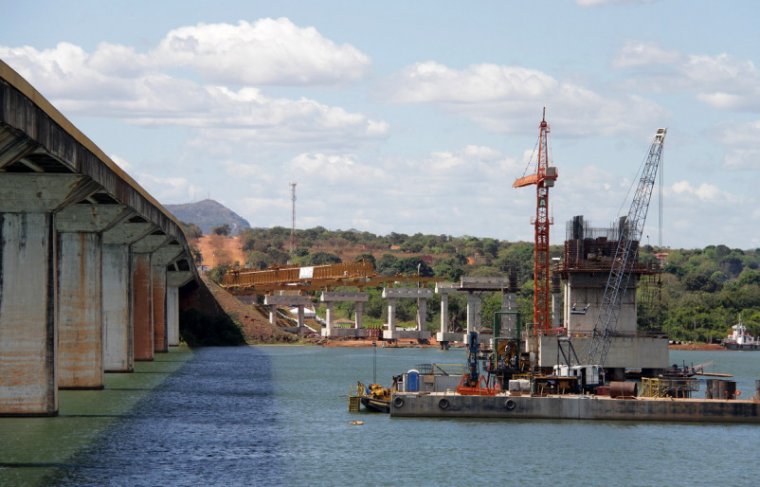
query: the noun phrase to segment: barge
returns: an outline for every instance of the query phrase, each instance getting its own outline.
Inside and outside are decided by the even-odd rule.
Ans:
[[[515,396],[507,393],[490,396],[463,395],[450,393],[394,393],[391,402],[390,417],[467,418],[531,419],[612,420],[730,423],[760,423],[760,400],[734,400],[685,398],[617,397],[578,394],[537,396]]]

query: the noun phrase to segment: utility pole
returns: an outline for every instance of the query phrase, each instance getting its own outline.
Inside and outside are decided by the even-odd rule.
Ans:
[[[296,205],[295,207],[296,199],[296,182],[290,182],[291,191],[292,209],[292,220],[290,240],[290,255],[291,259],[293,258],[295,253],[296,247],[295,227],[296,215]]]

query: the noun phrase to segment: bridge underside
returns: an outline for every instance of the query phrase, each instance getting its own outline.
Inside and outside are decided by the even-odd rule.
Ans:
[[[134,360],[151,360],[154,353],[178,342],[177,288],[197,277],[186,238],[175,218],[102,152],[23,79],[0,60],[0,270],[0,415],[48,415],[57,413],[57,388],[103,388],[103,371],[132,371]]]

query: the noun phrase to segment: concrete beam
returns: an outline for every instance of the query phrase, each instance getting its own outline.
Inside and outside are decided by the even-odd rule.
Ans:
[[[39,213],[51,212],[63,207],[70,203],[69,199],[83,198],[96,190],[81,175],[69,174],[49,174],[3,173],[0,179],[0,192],[3,196],[0,200],[0,212],[22,213],[20,212]]]
[[[7,128],[0,128],[0,168],[10,165],[28,155],[34,152],[39,145],[27,137],[20,137],[13,133]]]
[[[392,298],[397,299],[408,299],[421,298],[426,299],[432,297],[433,293],[432,289],[422,288],[383,288],[382,297],[386,299]]]
[[[103,232],[103,245],[116,244],[131,244],[139,240],[153,232],[157,228],[154,224],[145,222],[131,222],[125,221]]]
[[[103,205],[81,204],[73,204],[56,213],[56,229],[60,232],[102,232],[132,214],[132,212],[122,205]]]
[[[450,282],[437,282],[435,285],[435,293],[443,295],[460,292],[459,289],[459,284]]]
[[[134,253],[147,254],[151,254],[159,249],[169,242],[170,238],[164,234],[157,235],[149,234],[132,243],[132,250]]]
[[[167,286],[172,287],[178,288],[183,286],[189,282],[194,278],[192,271],[167,271]]]
[[[460,281],[459,289],[463,291],[502,291],[509,288],[509,279],[500,277],[475,277],[463,276]]]
[[[283,306],[304,306],[312,304],[312,298],[308,296],[292,295],[266,295],[264,298],[264,305]]]
[[[325,302],[367,302],[369,298],[368,293],[358,292],[330,292],[326,291],[321,293],[320,301]]]

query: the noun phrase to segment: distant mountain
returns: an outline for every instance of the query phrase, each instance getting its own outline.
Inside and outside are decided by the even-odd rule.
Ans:
[[[173,205],[163,205],[181,221],[185,223],[192,223],[198,225],[201,229],[203,233],[207,235],[211,233],[213,228],[224,224],[228,224],[231,230],[230,235],[237,235],[241,230],[250,228],[249,222],[231,210],[216,201],[210,199],[206,199],[199,202]]]

